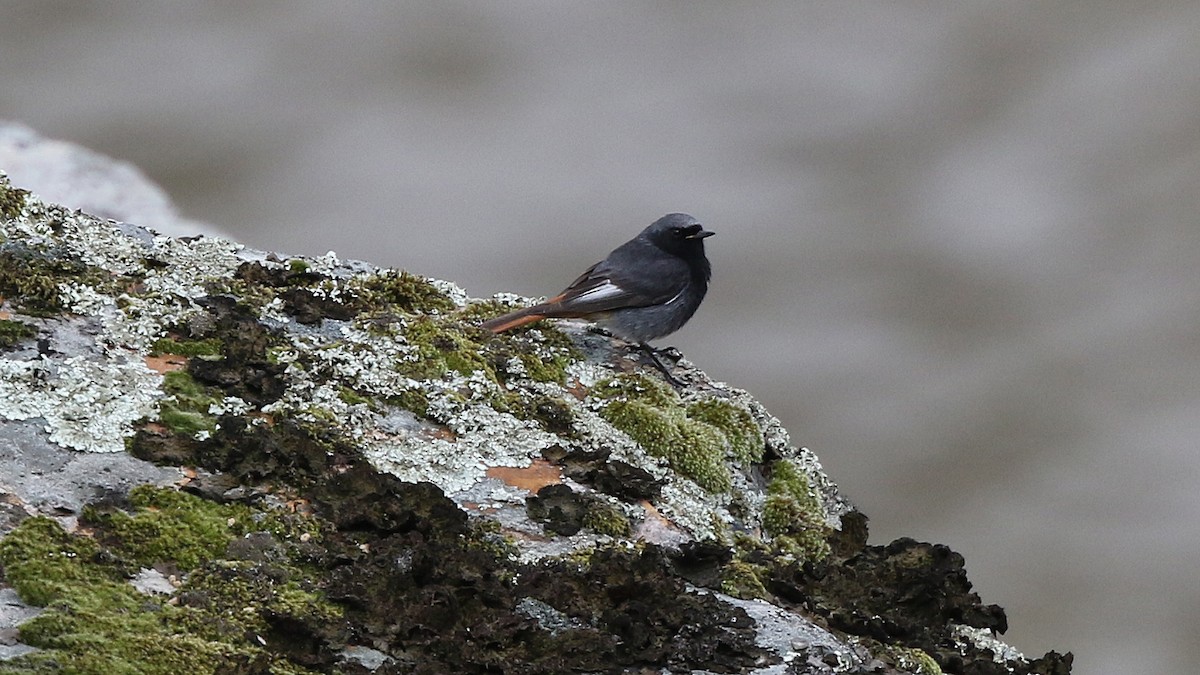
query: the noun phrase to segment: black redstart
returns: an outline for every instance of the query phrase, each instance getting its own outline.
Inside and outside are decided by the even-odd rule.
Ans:
[[[501,316],[483,323],[482,327],[498,333],[546,318],[585,318],[593,320],[619,338],[635,343],[650,356],[656,366],[673,385],[680,386],[646,342],[673,333],[689,320],[703,300],[711,274],[710,264],[705,255],[703,239],[715,233],[706,230],[689,214],[673,213],[658,219],[634,238],[614,250],[602,261],[592,266],[562,292],[543,303]]]

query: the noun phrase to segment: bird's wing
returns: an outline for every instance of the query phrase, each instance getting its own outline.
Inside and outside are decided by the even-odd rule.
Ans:
[[[677,270],[666,260],[660,266],[666,269],[644,269],[621,264],[614,264],[611,257],[588,269],[560,294],[548,300],[545,304],[553,306],[565,313],[588,313],[609,311],[623,308],[649,306],[668,302],[682,293],[688,281],[685,265],[682,270]]]

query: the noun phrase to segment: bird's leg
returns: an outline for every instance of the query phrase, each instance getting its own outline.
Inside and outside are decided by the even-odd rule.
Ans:
[[[661,350],[656,349],[645,342],[637,342],[637,348],[647,355],[653,364],[663,375],[668,382],[675,388],[684,388],[684,384],[673,376],[667,367],[659,357],[659,353],[665,353],[668,357],[677,362],[683,356],[675,347],[668,347]],[[588,328],[589,332],[611,338],[616,337],[610,330],[594,324]]]
[[[650,359],[654,365],[664,376],[667,381],[675,388],[682,388],[686,385],[674,377],[668,368],[663,364],[658,355],[659,351],[655,349],[645,342],[639,342],[638,346]]]

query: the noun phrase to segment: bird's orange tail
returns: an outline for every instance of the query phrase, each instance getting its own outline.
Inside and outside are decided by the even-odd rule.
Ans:
[[[481,324],[482,328],[490,330],[495,333],[499,333],[546,318],[544,314],[528,313],[528,310],[521,310],[492,319]]]

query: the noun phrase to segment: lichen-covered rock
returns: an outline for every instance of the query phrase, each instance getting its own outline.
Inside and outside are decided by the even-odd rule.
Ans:
[[[794,446],[779,422],[745,392],[711,380],[683,358],[674,367],[683,389],[668,387],[631,349],[576,322],[545,323],[497,336],[477,325],[522,300],[511,296],[474,301],[453,284],[327,256],[300,259],[252,251],[218,238],[175,239],[50,205],[0,179],[0,423],[25,430],[0,445],[0,463],[52,453],[113,458],[126,481],[96,476],[91,494],[52,509],[30,481],[6,474],[0,486],[12,513],[0,519],[0,578],[26,602],[16,634],[24,647],[0,663],[0,672],[276,672],[485,673],[644,672],[807,673],[857,672],[1068,673],[1071,656],[1029,660],[994,639],[1005,628],[1003,612],[972,594],[959,558],[946,548],[901,541],[886,547],[866,547],[865,519],[841,496],[810,451]]]

